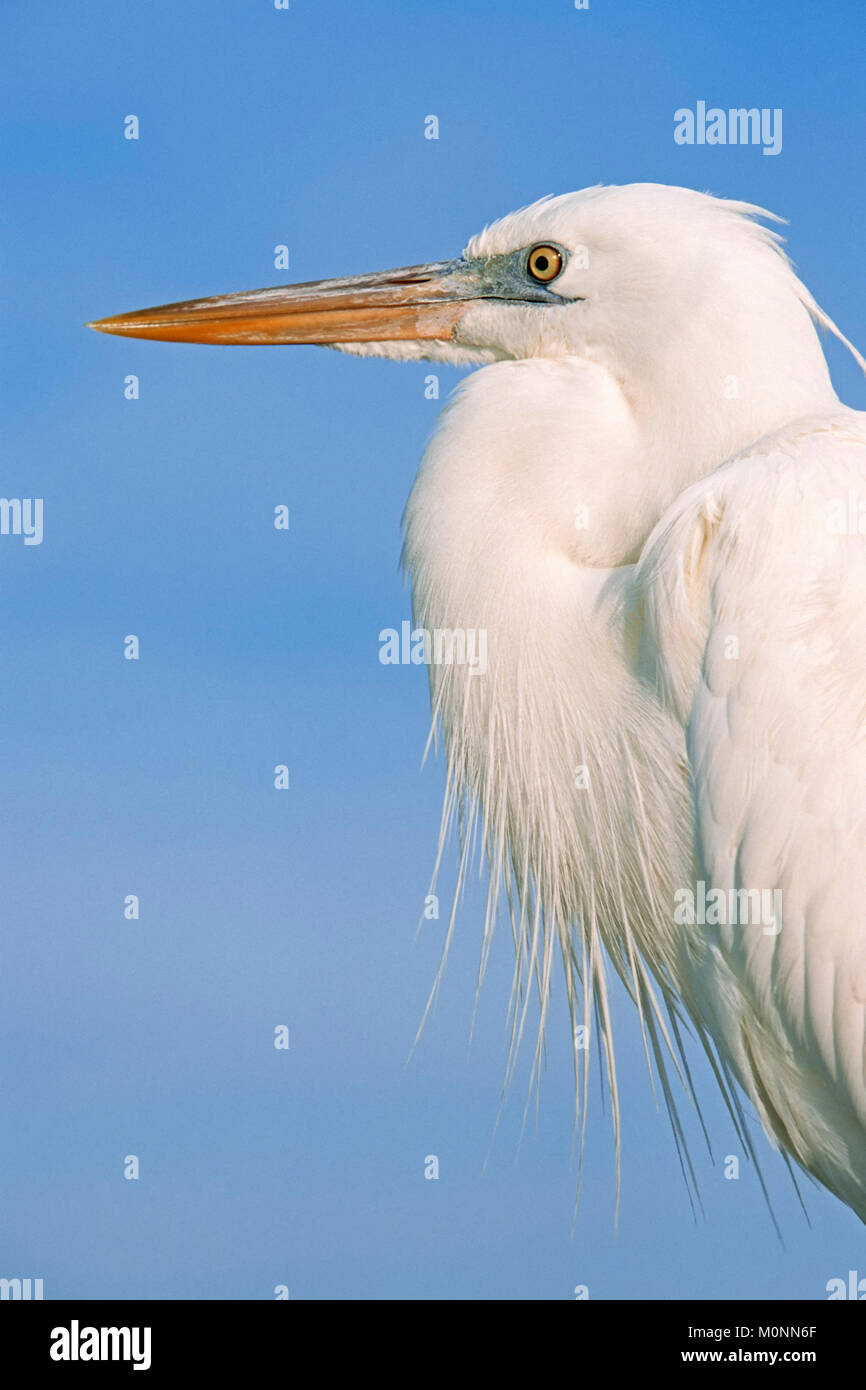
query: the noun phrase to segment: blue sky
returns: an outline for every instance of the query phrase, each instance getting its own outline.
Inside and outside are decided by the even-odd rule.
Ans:
[[[353,360],[321,349],[225,350],[107,339],[84,330],[85,320],[172,299],[450,257],[486,222],[539,196],[599,182],[666,181],[757,202],[790,219],[790,250],[812,292],[856,343],[865,345],[862,16],[858,3],[695,6],[550,0],[412,4],[254,0],[46,3],[3,12],[3,370],[6,404],[3,495],[44,498],[44,543],[1,537],[3,966],[0,972],[0,1276],[43,1277],[46,1297],[270,1298],[281,1283],[297,1298],[569,1298],[584,1283],[593,1298],[822,1298],[827,1279],[866,1267],[861,1223],[807,1183],[808,1227],[782,1162],[757,1138],[785,1245],[776,1236],[750,1165],[725,1182],[720,1159],[739,1150],[705,1065],[696,1068],[718,1159],[714,1168],[689,1122],[705,1213],[693,1220],[664,1112],[654,1106],[632,1010],[617,996],[616,1021],[624,1116],[623,1201],[616,1231],[611,1127],[593,1091],[581,1208],[572,1234],[571,1087],[563,1014],[555,1009],[540,1106],[519,1148],[528,1056],[493,1137],[506,1054],[511,938],[500,935],[468,1051],[484,885],[469,890],[439,1005],[409,1065],[405,1064],[441,950],[444,921],[415,930],[433,859],[443,778],[441,764],[419,771],[429,715],[423,670],[379,665],[377,633],[409,615],[398,567],[401,511],[438,406],[423,395],[428,365]],[[783,109],[783,150],[675,145],[673,111],[697,103]],[[842,399],[866,407],[866,382],[834,341],[827,352]],[[292,509],[288,534],[270,524],[277,503]],[[290,766],[291,790],[273,790],[276,763]],[[274,270],[275,245],[290,246],[290,273]],[[122,659],[127,633],[140,636],[140,661]],[[290,1050],[273,1049],[275,1025],[290,1027]],[[122,138],[127,114],[140,117],[140,140]],[[125,1155],[139,1156],[139,1181],[123,1179]],[[128,893],[140,895],[140,920],[122,915]],[[426,1154],[440,1158],[439,1181],[424,1180]],[[423,139],[426,115],[440,118],[439,141]],[[438,367],[443,399],[461,374]],[[140,377],[140,399],[124,399],[126,375]]]

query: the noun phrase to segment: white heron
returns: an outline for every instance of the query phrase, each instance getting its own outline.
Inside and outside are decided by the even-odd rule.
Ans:
[[[490,883],[481,966],[501,903],[512,918],[516,949],[512,1047],[520,1041],[530,992],[538,990],[540,1048],[556,958],[561,958],[573,1022],[593,1015],[613,1100],[619,1174],[619,1108],[606,972],[610,961],[634,998],[682,1151],[683,1136],[668,1069],[675,1068],[692,1094],[681,1038],[685,1020],[703,1043],[745,1144],[740,1083],[772,1143],[866,1220],[866,431],[866,416],[839,403],[815,326],[831,330],[866,365],[796,276],[763,209],[681,188],[647,184],[596,188],[542,200],[485,228],[456,260],[376,274],[186,302],[100,320],[100,331],[148,338],[224,344],[321,343],[359,354],[475,365],[443,413],[409,496],[404,542],[417,622],[427,630],[487,632],[487,673],[454,662],[430,666],[433,714],[443,728],[449,766],[442,835],[467,810],[489,858]],[[574,1046],[577,1089],[585,1095],[588,1052]]]

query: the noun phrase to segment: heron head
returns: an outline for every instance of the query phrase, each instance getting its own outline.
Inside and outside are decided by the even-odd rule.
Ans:
[[[687,378],[691,400],[706,403],[721,397],[724,380],[731,376],[758,384],[771,367],[775,382],[801,390],[807,377],[822,393],[830,382],[811,318],[822,315],[779,251],[779,237],[760,223],[762,209],[667,185],[636,184],[592,188],[539,201],[492,224],[471,240],[456,259],[361,275],[190,300],[106,318],[90,325],[105,333],[181,342],[232,345],[317,344],[356,354],[474,364],[537,357],[581,356],[597,362],[637,398]]]
[[[89,325],[104,333],[169,341],[226,345],[269,345],[310,344],[334,347],[358,355],[376,355],[399,359],[426,359],[480,364],[524,354],[513,333],[507,332],[509,322],[532,331],[532,320],[508,318],[508,310],[565,308],[579,299],[578,259],[566,244],[544,240],[490,253],[464,254],[454,259],[353,276],[184,301],[102,319]]]

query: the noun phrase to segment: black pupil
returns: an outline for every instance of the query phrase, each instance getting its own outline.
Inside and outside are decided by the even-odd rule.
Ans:
[[[536,259],[536,269],[541,272],[545,272],[549,267],[549,261],[547,257],[543,255],[539,255]]]

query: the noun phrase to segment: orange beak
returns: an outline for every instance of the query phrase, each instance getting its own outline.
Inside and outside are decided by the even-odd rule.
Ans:
[[[326,280],[187,301],[105,318],[87,325],[101,332],[124,336],[177,342],[231,345],[320,344],[450,339],[470,299],[484,297],[485,286],[473,265],[455,260],[353,277]]]

